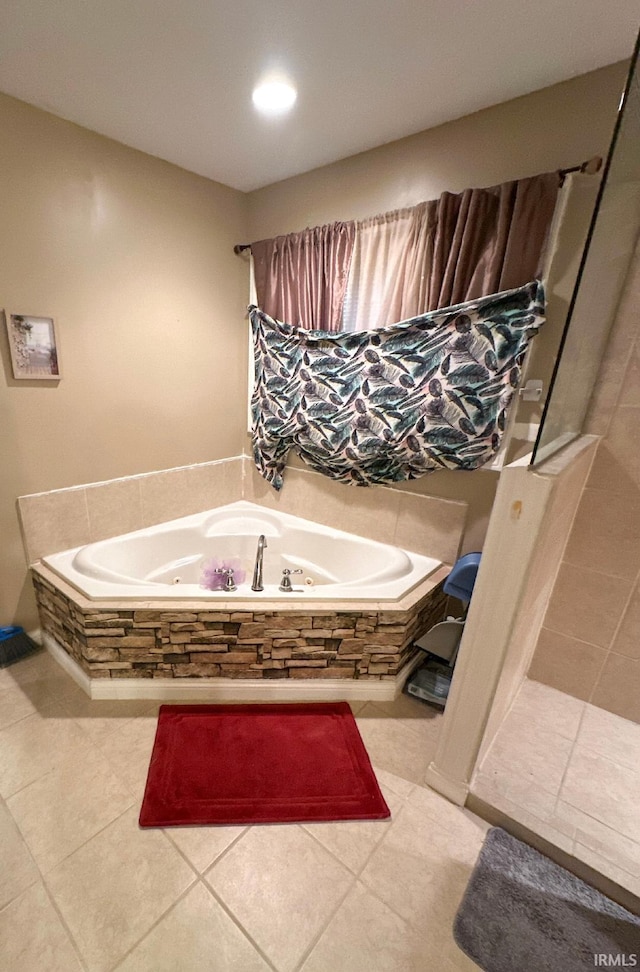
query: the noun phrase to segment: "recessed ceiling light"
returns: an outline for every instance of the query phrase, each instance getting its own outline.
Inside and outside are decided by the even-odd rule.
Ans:
[[[257,110],[266,115],[278,115],[289,111],[293,106],[297,97],[296,89],[288,82],[276,80],[260,83],[254,90],[252,96],[253,103]]]

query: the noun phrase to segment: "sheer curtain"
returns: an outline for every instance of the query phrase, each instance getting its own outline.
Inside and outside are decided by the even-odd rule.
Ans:
[[[300,327],[333,331],[341,330],[342,311],[355,237],[355,222],[339,222],[253,243],[251,247],[258,305],[271,317]]]
[[[429,253],[435,214],[436,203],[423,203],[414,207],[397,210],[358,222],[348,285],[346,290],[342,323],[343,331],[365,330],[416,315],[425,302],[428,279]]]

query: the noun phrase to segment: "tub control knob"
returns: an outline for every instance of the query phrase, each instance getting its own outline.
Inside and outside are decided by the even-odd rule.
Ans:
[[[234,580],[234,568],[216,568],[214,572],[225,575],[225,579],[223,589],[226,592],[232,592],[238,590]]]
[[[283,570],[283,574],[279,590],[282,592],[293,592],[293,588],[290,579],[290,575],[295,574],[301,574],[303,573],[302,569],[291,569],[285,568]]]

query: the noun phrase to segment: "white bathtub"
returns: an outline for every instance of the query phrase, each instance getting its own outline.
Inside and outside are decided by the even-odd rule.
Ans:
[[[162,600],[166,599],[247,602],[282,600],[289,604],[298,599],[313,600],[398,601],[441,565],[437,560],[342,532],[307,520],[262,508],[245,500],[212,510],[42,558],[47,565],[91,600]],[[203,563],[212,557],[222,561],[238,557],[247,577],[235,592],[207,590],[200,586]],[[263,533],[267,539],[263,562],[263,592],[253,592],[251,588],[258,538]],[[283,568],[302,569],[302,575],[292,575],[294,593],[279,592]]]

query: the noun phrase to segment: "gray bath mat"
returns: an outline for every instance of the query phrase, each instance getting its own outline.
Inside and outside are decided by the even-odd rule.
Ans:
[[[640,917],[633,915],[537,851],[497,827],[488,833],[454,923],[454,938],[461,949],[486,972],[586,972],[597,967],[640,968]]]

